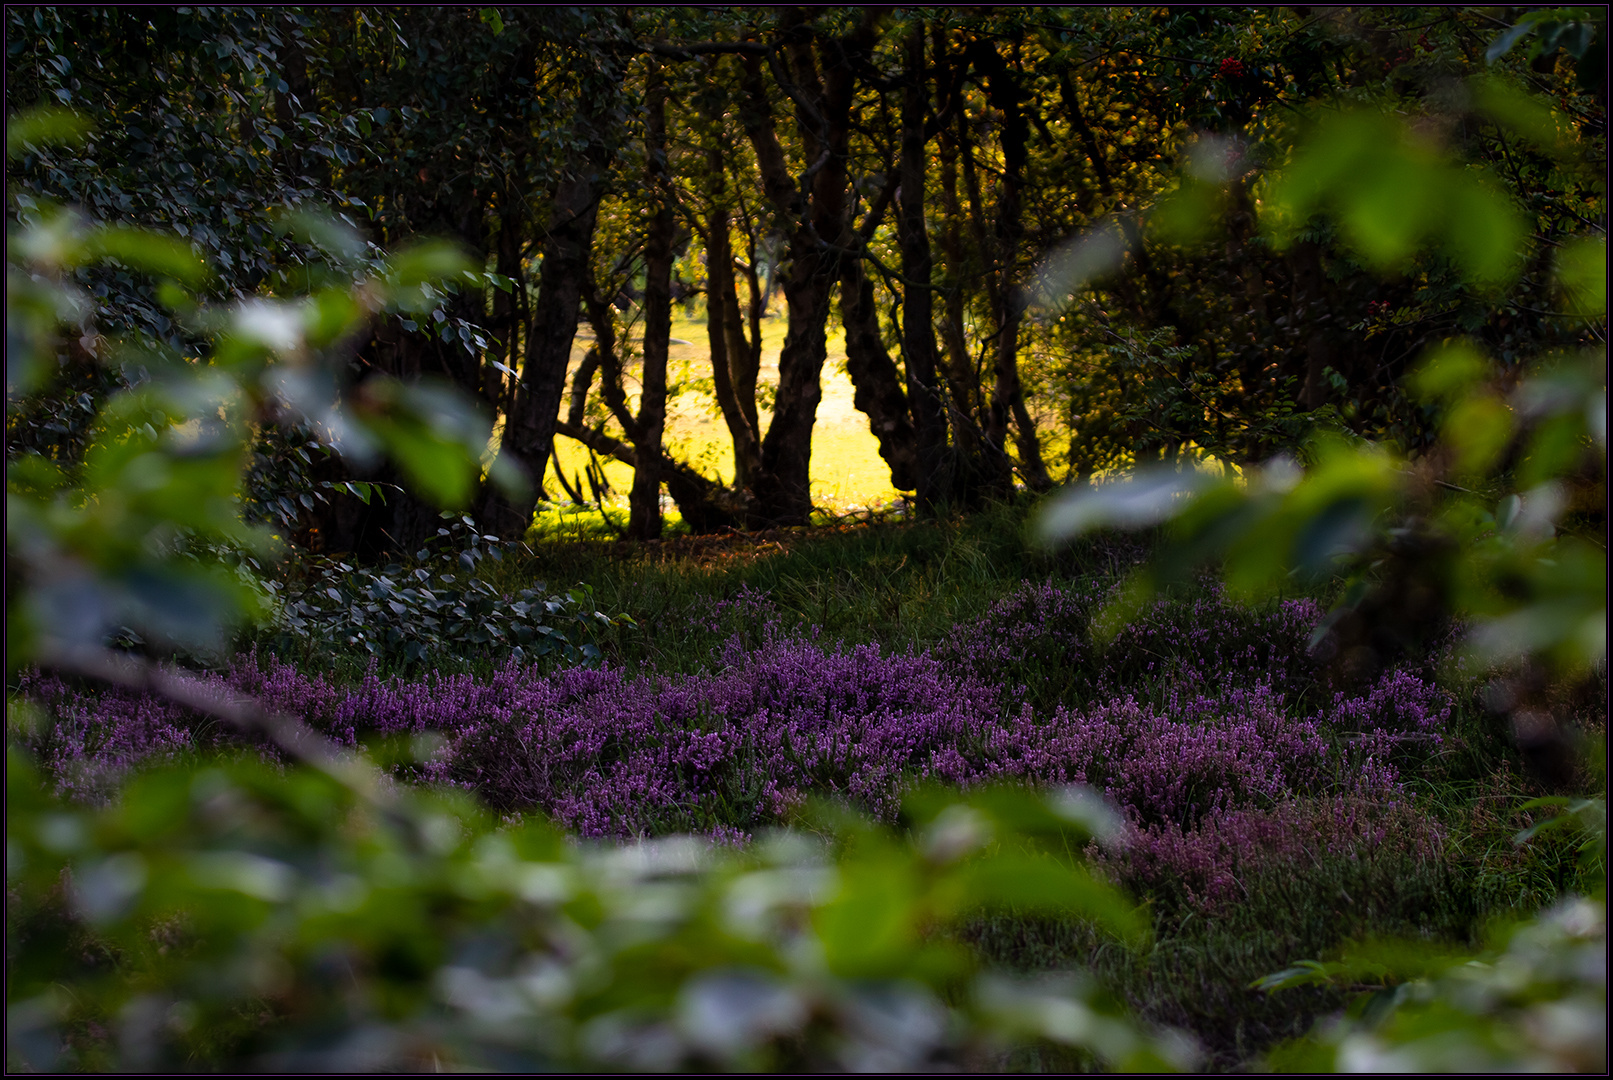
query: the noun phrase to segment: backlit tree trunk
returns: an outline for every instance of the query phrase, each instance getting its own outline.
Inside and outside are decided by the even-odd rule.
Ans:
[[[925,132],[928,98],[925,59],[924,23],[916,21],[906,41],[907,77],[902,110],[899,225],[904,283],[903,302],[903,344],[910,406],[915,431],[917,464],[916,493],[919,506],[926,511],[947,500],[951,485],[944,404],[937,378],[938,351],[933,322],[933,297],[930,287],[932,264],[925,214],[928,163]]]
[[[525,350],[499,453],[510,457],[535,483],[527,495],[512,497],[488,487],[479,510],[484,528],[506,538],[521,538],[532,521],[537,486],[550,456],[571,350],[579,318],[579,305],[601,198],[613,149],[608,117],[609,100],[601,87],[612,84],[619,74],[601,70],[583,89],[573,131],[583,148],[575,154],[554,195],[539,274],[538,291],[525,337]]]
[[[647,85],[646,148],[646,180],[655,206],[645,238],[646,275],[640,406],[634,438],[637,459],[630,499],[629,536],[642,540],[659,538],[662,525],[660,505],[662,446],[666,406],[666,376],[671,320],[671,276],[676,226],[666,147],[666,84],[658,68],[652,68]]]
[[[866,51],[874,35],[869,15],[849,37],[818,42],[804,12],[792,9],[781,21],[785,40],[783,59],[774,73],[794,103],[807,163],[806,173],[799,179],[790,173],[763,84],[760,58],[747,56],[744,85],[748,101],[740,112],[759,165],[765,194],[788,233],[783,289],[788,307],[788,327],[779,362],[779,378],[772,419],[761,445],[761,469],[755,485],[757,523],[797,525],[809,521],[811,440],[821,394],[820,375],[826,352],[826,331],[832,288],[840,272],[840,256],[827,242],[841,237],[845,219],[851,100],[855,87],[854,54]],[[820,44],[831,59],[820,76],[817,50]]]

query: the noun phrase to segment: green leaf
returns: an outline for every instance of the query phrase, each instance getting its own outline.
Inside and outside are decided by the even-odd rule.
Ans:
[[[1190,248],[1200,246],[1213,238],[1220,225],[1225,198],[1220,189],[1197,180],[1185,179],[1177,188],[1163,196],[1155,205],[1148,219],[1150,235],[1161,241]]]
[[[1475,385],[1492,377],[1494,373],[1493,364],[1468,341],[1454,341],[1429,351],[1408,377],[1409,386],[1419,399],[1426,402],[1449,401],[1462,397]]]
[[[1421,248],[1431,242],[1450,256],[1467,279],[1488,286],[1500,286],[1515,277],[1527,231],[1521,215],[1488,180],[1453,161],[1431,142],[1431,137],[1398,120],[1369,110],[1352,110],[1323,117],[1299,141],[1290,164],[1272,181],[1263,225],[1277,247],[1290,245],[1312,215],[1323,210],[1336,216],[1349,243],[1380,271],[1397,271]]]
[[[345,261],[352,261],[364,258],[369,248],[355,229],[341,221],[327,210],[297,207],[283,211],[276,215],[276,224],[279,231]]]
[[[1570,150],[1572,137],[1570,123],[1539,96],[1530,93],[1498,75],[1473,80],[1470,85],[1476,109],[1509,132],[1525,139],[1548,154],[1560,155]]]
[[[390,283],[402,289],[409,289],[440,281],[473,269],[473,264],[467,255],[456,245],[441,241],[420,243],[404,248],[387,260],[385,276]]]
[[[360,401],[364,426],[376,436],[402,468],[412,485],[440,507],[459,510],[469,505],[482,471],[481,461],[490,433],[490,424],[454,388],[426,383],[410,385],[387,379],[375,379],[366,384]]]
[[[1492,64],[1506,54],[1525,36],[1533,32],[1540,13],[1533,13],[1503,32],[1487,47],[1485,55],[1486,62]]]
[[[1566,243],[1557,251],[1556,266],[1556,282],[1564,295],[1566,309],[1576,317],[1589,320],[1600,318],[1607,311],[1607,261],[1606,238],[1598,237],[1579,237]]]
[[[82,145],[95,128],[91,120],[70,110],[54,106],[39,106],[9,117],[6,126],[8,160],[14,160],[33,149],[49,147],[77,147]]]
[[[1206,473],[1179,470],[1172,466],[1156,466],[1139,471],[1127,479],[1101,486],[1081,485],[1066,488],[1046,500],[1039,509],[1032,526],[1033,534],[1043,546],[1070,540],[1097,529],[1109,527],[1132,529],[1153,525],[1175,516],[1185,508],[1189,497],[1214,483],[1214,479]]]
[[[172,278],[193,288],[204,285],[210,276],[206,262],[193,251],[189,244],[174,236],[122,225],[104,225],[91,230],[86,237],[86,251],[92,257],[115,258],[130,268]]]

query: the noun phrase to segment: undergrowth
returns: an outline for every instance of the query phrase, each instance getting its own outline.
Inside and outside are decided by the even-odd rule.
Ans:
[[[1467,947],[1497,918],[1527,914],[1598,883],[1565,833],[1515,838],[1551,812],[1525,807],[1552,787],[1527,767],[1487,699],[1489,676],[1459,662],[1455,627],[1427,655],[1403,657],[1362,683],[1343,685],[1310,654],[1310,636],[1334,597],[1304,594],[1242,608],[1205,582],[1166,595],[1108,642],[1092,633],[1092,618],[1149,550],[1149,538],[1103,536],[1045,556],[1024,543],[1024,506],[1006,505],[944,522],[882,521],[628,545],[605,539],[506,545],[448,530],[440,544],[389,566],[285,580],[283,596],[325,588],[330,604],[302,609],[303,633],[281,628],[252,635],[218,685],[293,710],[341,742],[432,736],[399,776],[472,788],[506,814],[542,809],[585,835],[630,836],[693,830],[736,843],[761,826],[791,823],[806,800],[828,796],[889,820],[903,786],[924,778],[966,785],[997,778],[1038,784],[1078,780],[1105,788],[1130,818],[1133,843],[1124,851],[1093,851],[1098,868],[1148,908],[1156,934],[1146,950],[1127,949],[1079,921],[999,914],[969,923],[960,936],[994,964],[1023,971],[1088,968],[1141,1015],[1196,1031],[1216,1068],[1237,1069],[1344,1003],[1341,991],[1315,986],[1268,997],[1249,984],[1301,957],[1324,957],[1352,941],[1396,935]],[[241,751],[218,727],[125,694],[24,677],[23,738],[66,790],[97,800],[143,761]],[[1028,1047],[1000,1065],[1034,1072],[1083,1067],[1048,1047]],[[365,590],[370,633],[334,633]],[[470,582],[482,609],[452,614]],[[1589,738],[1598,736],[1594,707],[1575,713]],[[1606,702],[1606,672],[1584,700]],[[1573,786],[1592,792],[1604,780],[1580,775]],[[414,621],[433,604],[434,628]]]

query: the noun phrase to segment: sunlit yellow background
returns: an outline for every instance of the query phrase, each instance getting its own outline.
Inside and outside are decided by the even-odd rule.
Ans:
[[[814,505],[841,512],[857,507],[880,506],[900,496],[889,483],[889,472],[865,416],[853,407],[853,387],[845,371],[844,334],[837,327],[829,340],[811,456],[811,488]],[[704,311],[693,317],[675,309],[668,371],[669,407],[665,444],[673,455],[710,476],[731,484],[734,475],[731,440],[710,387],[710,360]],[[787,324],[781,303],[772,317],[763,320],[763,356],[760,383],[770,387],[777,384],[777,363]],[[590,494],[582,477],[590,457],[587,449],[570,438],[555,437],[555,459],[573,485],[586,499]],[[614,492],[608,505],[625,506],[633,472],[627,465],[602,458],[605,474]],[[556,461],[551,461],[544,486],[552,500],[567,498],[555,475]],[[572,372],[581,361],[591,342],[584,325],[572,350]],[[628,367],[629,406],[637,410],[636,362]],[[772,415],[766,407],[759,409],[764,433]],[[569,403],[570,372],[563,407]]]

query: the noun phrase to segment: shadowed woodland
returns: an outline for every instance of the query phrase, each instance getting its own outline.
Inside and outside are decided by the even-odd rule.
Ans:
[[[7,8],[7,1067],[12,1070],[521,1071],[1606,1071],[1606,16],[1602,8],[1262,8]],[[825,468],[898,500],[844,514],[814,493]]]
[[[1325,420],[1363,436],[1427,442],[1426,421],[1396,387],[1414,357],[1451,334],[1474,335],[1501,356],[1568,345],[1578,332],[1554,322],[1542,267],[1499,307],[1477,298],[1435,264],[1388,282],[1366,272],[1323,231],[1276,252],[1254,227],[1262,172],[1282,161],[1307,102],[1381,94],[1433,101],[1477,65],[1497,29],[1484,14],[1432,9],[1409,24],[1306,10],[1018,10],[945,19],[920,13],[654,10],[378,11],[38,12],[18,17],[10,66],[13,101],[65,100],[102,118],[93,151],[72,161],[38,161],[20,171],[24,189],[72,197],[100,216],[174,224],[221,268],[229,289],[250,293],[291,279],[307,255],[277,244],[265,207],[310,202],[336,206],[366,244],[389,250],[412,236],[450,237],[471,252],[484,284],[455,290],[425,323],[384,319],[348,346],[357,372],[450,382],[498,419],[496,453],[540,479],[557,434],[634,468],[630,536],[660,536],[663,487],[695,531],[809,522],[807,471],[828,332],[843,330],[847,370],[893,482],[922,508],[963,507],[1142,461],[1213,458],[1236,467],[1265,460]],[[1599,193],[1552,170],[1527,146],[1457,110],[1441,133],[1513,190],[1542,254],[1600,217]],[[708,477],[663,450],[667,341],[674,302],[706,316],[710,390],[732,441],[733,476]],[[328,550],[412,552],[436,530],[435,516],[403,493],[380,505],[340,495],[283,523]],[[1063,244],[1098,225],[1117,230],[1125,254],[1088,289],[1052,295],[1036,268]],[[511,499],[489,485],[472,502],[481,530],[520,539],[542,485]],[[763,314],[789,321],[774,387],[757,383]],[[1571,85],[1557,96],[1576,127],[1599,131],[1601,98]],[[1147,228],[1147,209],[1174,188],[1188,232]],[[304,484],[400,479],[322,460]],[[124,321],[153,298],[109,294]],[[593,341],[580,365],[569,363],[579,330]]]

